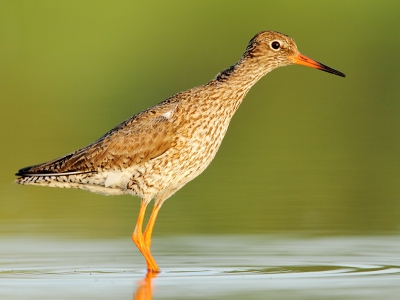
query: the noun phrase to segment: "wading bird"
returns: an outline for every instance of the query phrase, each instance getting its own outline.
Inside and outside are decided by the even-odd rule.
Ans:
[[[303,65],[344,77],[344,74],[305,56],[299,52],[295,43],[289,36],[273,31],[263,31],[254,36],[250,41],[243,55],[236,64],[221,72],[208,83],[176,94],[160,103],[137,114],[123,122],[89,145],[52,161],[20,169],[16,175],[20,177],[15,181],[20,184],[68,188],[77,188],[107,195],[130,194],[141,198],[140,209],[132,239],[145,258],[149,272],[161,272],[150,251],[152,231],[159,211],[164,201],[207,168],[218,151],[231,119],[251,87],[262,77],[276,68],[293,64]],[[143,233],[142,225],[147,205],[152,199],[156,200],[146,228]]]

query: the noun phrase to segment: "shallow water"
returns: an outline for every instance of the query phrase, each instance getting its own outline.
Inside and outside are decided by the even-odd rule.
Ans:
[[[154,238],[153,252],[162,270],[156,278],[144,281],[146,274],[144,261],[129,239],[89,240],[56,239],[39,237],[21,238],[2,238],[0,252],[1,271],[0,299],[199,299],[399,299],[400,289],[400,238],[395,236],[313,237],[283,236],[183,236]]]

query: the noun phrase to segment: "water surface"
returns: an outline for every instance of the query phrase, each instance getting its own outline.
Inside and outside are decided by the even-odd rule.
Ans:
[[[153,299],[397,299],[400,292],[400,240],[397,236],[333,237],[264,236],[186,236],[156,238],[153,252],[163,272],[151,281]],[[146,274],[144,261],[129,239],[119,240],[80,240],[31,237],[27,238],[1,238],[0,263],[1,261],[0,299],[151,299],[148,292],[146,298],[138,288],[143,287]]]

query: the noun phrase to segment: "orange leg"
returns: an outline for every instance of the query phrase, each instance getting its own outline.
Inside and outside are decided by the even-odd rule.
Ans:
[[[142,201],[140,205],[140,208],[138,217],[135,229],[132,235],[132,239],[144,257],[146,261],[148,271],[151,272],[158,273],[161,271],[160,270],[152,255],[150,251],[150,247],[148,247],[143,237],[142,230],[142,226],[145,213],[147,204]]]
[[[150,217],[147,225],[143,235],[146,246],[147,246],[149,250],[151,246],[151,239],[152,233],[156,219],[158,215],[158,213],[161,207],[161,204],[157,203],[154,206],[153,210]]]

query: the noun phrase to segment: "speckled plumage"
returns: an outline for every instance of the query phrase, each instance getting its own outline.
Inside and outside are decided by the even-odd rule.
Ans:
[[[16,174],[20,176],[16,181],[17,183],[68,188],[78,188],[108,195],[129,194],[141,197],[144,208],[154,197],[158,206],[180,188],[200,174],[210,163],[215,156],[229,125],[230,120],[252,86],[263,76],[275,68],[296,63],[303,64],[306,57],[300,55],[294,42],[290,37],[273,31],[265,31],[259,33],[250,41],[244,54],[236,64],[220,73],[207,84],[178,93],[155,106],[141,112],[120,124],[93,143],[61,158],[45,163],[22,169]],[[319,63],[313,67],[342,76],[343,74]],[[149,270],[157,271],[146,256],[146,250],[133,239],[146,258]],[[280,45],[279,49],[275,49],[271,46],[273,41],[278,41]]]

